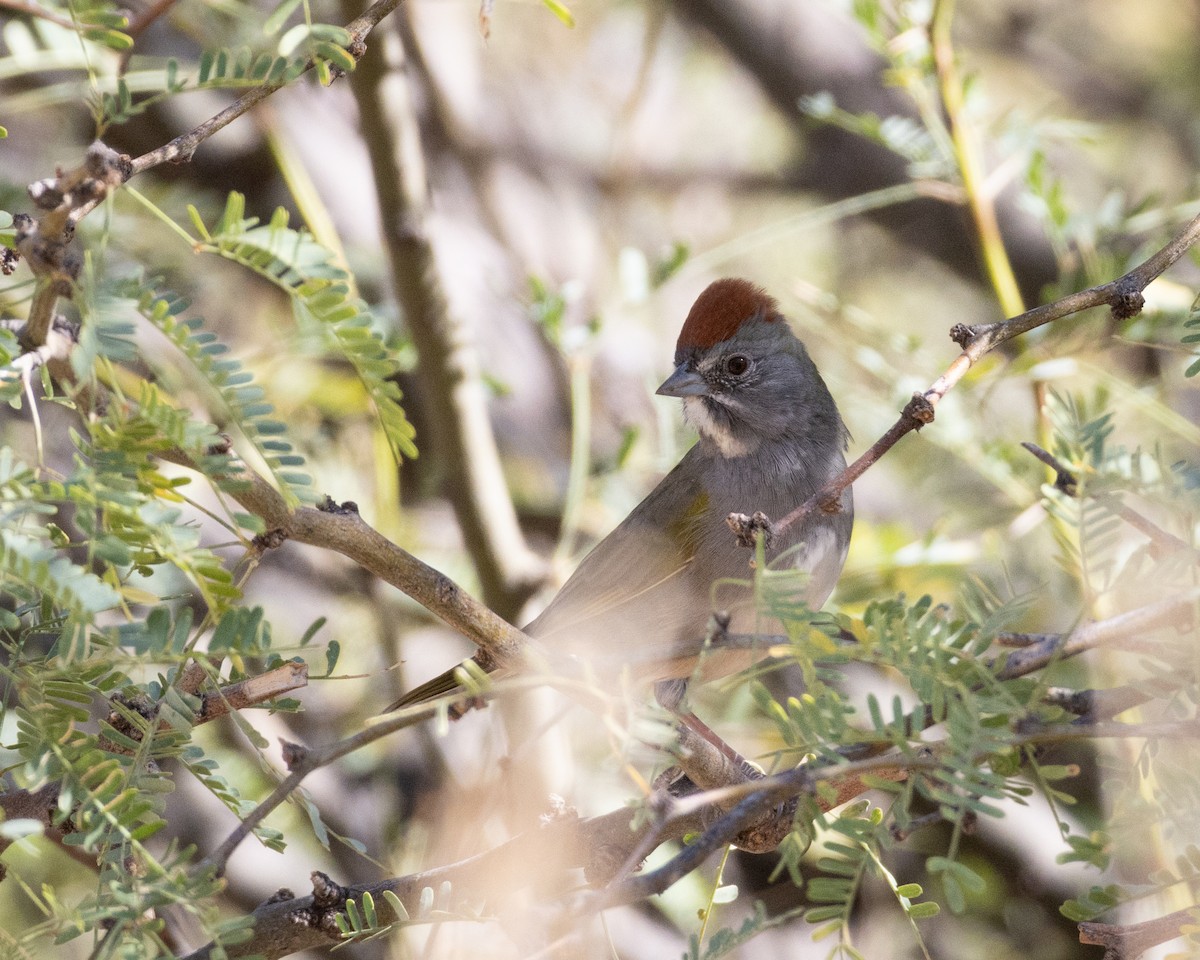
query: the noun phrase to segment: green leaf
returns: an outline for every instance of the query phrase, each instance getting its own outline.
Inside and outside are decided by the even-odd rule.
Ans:
[[[353,72],[357,64],[355,58],[347,51],[336,44],[324,41],[318,41],[314,43],[314,53],[345,73]]]
[[[840,920],[844,911],[842,906],[838,905],[833,905],[814,908],[806,911],[804,918],[807,923],[819,923],[831,919],[837,918]]]
[[[543,0],[544,5],[567,27],[572,28],[575,26],[575,20],[569,9],[559,0]]]

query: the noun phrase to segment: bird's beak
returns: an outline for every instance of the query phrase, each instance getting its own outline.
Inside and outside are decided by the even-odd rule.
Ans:
[[[676,369],[656,390],[656,394],[664,396],[682,398],[705,395],[710,391],[703,378],[686,364],[680,364]]]

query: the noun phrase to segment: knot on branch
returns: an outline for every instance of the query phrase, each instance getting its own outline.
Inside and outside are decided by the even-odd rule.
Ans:
[[[775,807],[764,817],[734,837],[732,843],[740,850],[751,853],[767,853],[776,850],[792,830],[795,814],[799,801],[799,797],[794,797]]]
[[[976,335],[975,328],[971,325],[960,323],[955,323],[951,328],[949,332],[949,337],[958,345],[965,350]]]
[[[1140,313],[1145,304],[1141,285],[1128,277],[1123,277],[1117,283],[1115,293],[1110,305],[1113,317],[1118,321],[1131,318]]]
[[[218,441],[211,444],[206,448],[206,454],[210,456],[222,456],[231,453],[233,446],[232,438],[227,434],[221,432],[218,436]]]
[[[295,899],[295,895],[290,889],[281,887],[273,894],[264,901],[265,904],[271,904],[285,902]]]
[[[918,424],[917,429],[934,421],[935,417],[935,411],[934,404],[923,393],[914,393],[903,411],[904,415]]]
[[[267,550],[274,549],[282,545],[289,538],[289,533],[280,527],[267,531],[254,537],[251,542],[252,547],[261,554]]]
[[[840,492],[837,494],[831,494],[819,501],[818,506],[821,511],[826,514],[835,515],[843,512],[845,508],[841,496]]]
[[[159,712],[159,705],[148,696],[142,693],[130,696],[118,692],[109,699],[113,708],[105,719],[115,733],[132,741],[141,742],[149,724],[156,720]],[[128,755],[133,752],[129,747],[102,736],[102,740],[106,749]]]
[[[80,166],[68,171],[57,170],[55,176],[34,182],[26,190],[33,203],[41,210],[70,214],[103,198],[132,175],[132,160],[126,155],[120,154],[100,141],[96,141],[88,149]],[[61,229],[73,222],[69,217],[64,221],[55,225]]]
[[[327,494],[324,500],[317,505],[317,509],[322,512],[338,515],[358,515],[359,511],[356,502],[352,501],[346,501],[340,504],[335,501]]]
[[[86,152],[83,165],[86,173],[93,181],[97,181],[109,189],[116,187],[128,180],[133,172],[132,159],[127,155],[119,153],[100,141],[94,141]]]
[[[336,883],[326,873],[319,871],[313,871],[310,876],[312,885],[314,906],[324,910],[334,907],[340,908],[344,903],[349,893],[348,889]]]
[[[293,770],[307,758],[309,752],[307,747],[300,744],[296,743],[280,738],[282,757],[284,764],[289,771]]]
[[[742,547],[754,547],[761,537],[764,548],[769,548],[774,538],[774,532],[772,524],[768,516],[760,511],[756,511],[753,515],[749,516],[739,513],[730,513],[726,518],[725,522],[735,536],[738,545]]]
[[[328,875],[320,871],[312,871],[311,878],[313,894],[311,908],[296,911],[292,916],[293,922],[324,932],[332,938],[340,939],[336,920],[351,892],[348,888],[343,887],[334,882]]]

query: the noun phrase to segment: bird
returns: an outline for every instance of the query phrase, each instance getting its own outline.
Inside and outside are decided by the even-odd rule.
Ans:
[[[709,617],[719,610],[728,633],[778,632],[779,624],[755,610],[751,586],[753,551],[738,545],[726,521],[728,514],[761,512],[778,520],[844,470],[849,434],[831,394],[801,340],[792,331],[773,297],[748,279],[726,278],[709,283],[692,305],[677,339],[673,370],[655,393],[682,400],[684,417],[698,432],[698,441],[621,523],[588,553],[545,608],[524,630],[546,651],[579,659],[599,678],[615,679],[626,673],[635,681],[652,684],[658,701],[669,709],[679,709],[689,682],[704,682],[748,667],[763,654],[747,647],[706,649]],[[768,566],[804,571],[799,597],[812,611],[821,608],[835,587],[847,555],[853,524],[853,493],[846,488],[835,511],[815,511],[771,540],[764,553]],[[388,709],[398,709],[461,690],[453,669],[411,690]],[[495,667],[478,654],[475,662],[490,670]]]

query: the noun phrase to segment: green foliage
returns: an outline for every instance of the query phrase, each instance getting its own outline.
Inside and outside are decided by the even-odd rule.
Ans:
[[[158,291],[154,281],[144,283],[130,282],[123,291],[134,302],[139,313],[165,335],[191,364],[209,387],[219,395],[232,422],[253,446],[279,487],[292,505],[312,496],[311,477],[295,469],[304,466],[304,460],[285,437],[286,429],[282,423],[269,417],[274,408],[265,399],[264,392],[237,360],[225,356],[229,349],[214,334],[203,329],[203,319],[198,317],[183,317],[189,306],[186,300]],[[192,431],[193,445],[181,449],[209,466],[206,472],[228,488],[239,483],[236,468],[229,474],[217,473],[209,451],[220,449],[219,438],[210,435],[203,428]],[[154,409],[161,411],[165,405],[157,402]]]
[[[236,262],[265,278],[289,295],[300,322],[313,321],[355,370],[375,408],[394,456],[416,457],[415,432],[400,403],[401,393],[393,378],[399,364],[379,333],[373,329],[373,319],[363,302],[352,294],[349,275],[332,261],[332,254],[305,232],[289,229],[287,211],[278,208],[267,227],[260,227],[256,218],[244,218],[244,196],[231,192],[220,220],[209,230],[193,207],[190,211],[193,223],[203,240],[198,247]]]
[[[1193,303],[1187,319],[1184,323],[1184,329],[1200,329],[1200,296]],[[1200,356],[1191,361],[1185,370],[1185,377],[1191,378],[1200,373]],[[1183,335],[1181,339],[1182,343],[1189,346],[1200,342],[1200,332]]]
[[[830,93],[824,92],[802,98],[799,104],[801,111],[814,121],[830,125],[862,137],[888,149],[907,160],[911,177],[931,177],[950,178],[953,174],[954,164],[943,140],[934,137],[926,126],[911,118],[895,115],[882,118],[873,114],[858,114],[839,108]]]
[[[1075,661],[1057,655],[1030,677],[1010,676],[1012,626],[1059,629],[1194,587],[1200,477],[1186,425],[1161,397],[1171,386],[1103,369],[1100,389],[1048,390],[1032,365],[1078,351],[1079,326],[1067,324],[1015,341],[999,378],[981,363],[977,378],[1038,396],[1028,425],[1072,476],[1054,487],[1015,450],[1017,438],[942,444],[965,461],[985,450],[971,470],[1011,496],[992,524],[972,527],[957,515],[968,494],[947,502],[937,522],[979,550],[939,584],[934,562],[894,563],[896,586],[863,593],[835,618],[806,610],[799,574],[757,566],[756,597],[787,637],[772,653],[801,673],[804,690],[777,703],[759,683],[752,696],[773,724],[779,759],[821,771],[800,801],[775,874],[791,878],[802,905],[769,918],[761,904],[738,926],[690,938],[689,960],[729,955],[769,929],[803,914],[839,955],[856,958],[851,922],[865,881],[886,883],[909,926],[940,911],[929,890],[955,915],[999,897],[998,881],[971,847],[975,821],[1006,816],[1039,794],[1063,835],[1059,863],[1087,864],[1100,881],[1061,907],[1074,921],[1098,916],[1118,904],[1200,884],[1200,852],[1192,841],[1200,770],[1172,737],[1136,739],[1130,763],[1098,757],[1112,813],[1102,830],[1090,783],[1075,783],[1076,759],[1046,754],[1082,730],[1050,694],[1059,683],[1082,684]],[[98,881],[72,900],[49,885],[21,882],[57,942],[91,936],[96,957],[166,955],[161,910],[188,910],[215,939],[230,946],[251,936],[246,920],[222,921],[214,905],[222,886],[189,848],[162,842],[166,800],[179,778],[192,777],[236,818],[246,818],[277,775],[231,764],[224,742],[195,735],[205,694],[278,664],[298,647],[277,646],[262,610],[244,605],[239,587],[263,551],[265,522],[230,508],[247,477],[223,429],[294,506],[313,496],[305,464],[253,376],[159,279],[105,280],[104,263],[148,253],[119,247],[121,227],[84,237],[89,258],[73,296],[83,325],[71,361],[81,392],[57,389],[43,368],[27,387],[12,365],[21,352],[13,330],[0,328],[0,400],[30,408],[34,386],[78,418],[53,458],[0,446],[0,719],[11,743],[7,772],[16,787],[55,787],[54,826],[98,865]],[[192,59],[118,61],[131,42],[123,13],[105,0],[50,11],[75,18],[75,31],[20,18],[5,24],[0,75],[26,78],[23,88],[5,91],[5,110],[30,111],[79,96],[75,84],[30,82],[48,72],[83,78],[100,133],[182,92],[292,83],[313,64],[322,81],[355,66],[345,29],[315,22],[304,0],[282,0],[268,12],[230,4],[188,9],[189,30],[211,47]],[[417,453],[396,382],[398,355],[333,254],[278,211],[266,225],[246,216],[243,196],[233,192],[213,225],[192,208],[192,247],[248,269],[288,296],[299,331],[354,370],[395,458]],[[1051,163],[1061,142],[1082,140],[1079,126],[983,115],[978,85],[964,83],[960,122],[989,145],[990,189],[1023,184],[1023,203],[1040,212],[1068,283],[1112,278],[1156,228],[1145,208],[1115,192],[1083,210],[1071,206],[1070,181]],[[929,48],[929,5],[856,0],[854,8],[892,83],[912,99],[912,117],[849,112],[823,93],[800,103],[810,121],[835,126],[895,152],[922,183],[888,199],[926,192],[961,200],[964,188]],[[1166,630],[1134,637],[1084,682],[1134,691],[1146,716],[1163,725],[1196,723],[1195,632]],[[407,924],[484,918],[454,902],[449,887],[424,889],[409,909],[390,891],[349,900],[337,926],[346,942],[375,938]],[[855,343],[856,358],[891,389],[924,371],[908,329]],[[549,283],[532,284],[533,313],[551,342],[563,346],[567,300]],[[840,797],[835,779],[853,769],[885,800],[822,813]],[[918,877],[896,879],[889,870],[901,838],[924,828]],[[311,798],[297,792],[294,813],[322,846],[337,838]],[[690,252],[680,242],[641,273],[656,288],[680,271]],[[645,723],[614,750],[623,762],[664,737]],[[1137,875],[1141,857],[1122,857],[1122,847],[1172,850],[1174,861]],[[577,462],[588,480],[587,406],[575,405]],[[226,724],[254,751],[267,745],[252,723],[237,713]],[[967,377],[938,413],[943,436],[958,398],[984,395]],[[1181,332],[1156,348],[1200,343],[1196,302]],[[1139,540],[1127,507],[1170,533]],[[474,693],[491,679],[468,660],[460,681]],[[907,776],[897,781],[871,763],[886,751]],[[282,830],[258,824],[257,841],[280,850]],[[889,340],[906,344],[893,369],[881,359]],[[6,839],[37,831],[26,822],[0,825]],[[170,347],[163,357],[142,344],[157,331]],[[882,535],[869,562],[900,551]],[[12,247],[11,218],[0,214],[0,244]],[[342,647],[331,641],[323,662],[332,675]],[[1012,550],[991,549],[986,542],[1028,537]],[[618,466],[638,433],[625,425]],[[184,476],[162,465],[164,458],[196,467]],[[545,0],[552,13],[574,24],[564,4]],[[125,217],[120,196],[106,210],[115,222]],[[1200,359],[1188,356],[1185,376],[1200,373]],[[1057,548],[1057,571],[1039,562]],[[839,323],[855,312],[835,302]]]
[[[133,46],[133,38],[124,32],[129,24],[127,12],[118,8],[117,4],[106,0],[77,0],[70,4],[70,15],[77,24],[83,39],[97,43],[117,52],[124,52]]]
[[[480,912],[459,909],[451,910],[438,906],[450,902],[453,890],[449,881],[443,881],[436,890],[430,886],[423,887],[418,896],[416,911],[410,911],[392,890],[384,890],[381,894],[395,919],[386,923],[381,921],[372,893],[365,892],[358,901],[352,898],[346,901],[345,912],[336,916],[336,923],[344,942],[372,940],[406,925],[417,923],[439,923],[453,921],[483,922],[491,918]]]
[[[68,660],[82,659],[89,654],[90,632],[97,614],[116,605],[120,598],[114,589],[94,574],[74,563],[48,545],[11,530],[0,532],[0,569],[8,590],[29,604],[36,598],[40,604],[51,604],[55,612],[51,619],[60,623],[59,648],[62,656]]]
[[[687,952],[684,955],[684,960],[713,960],[730,954],[764,932],[790,922],[803,914],[803,908],[784,911],[768,916],[764,904],[760,901],[755,901],[752,915],[748,917],[736,928],[724,928],[717,930],[702,946],[697,935],[690,936]]]

